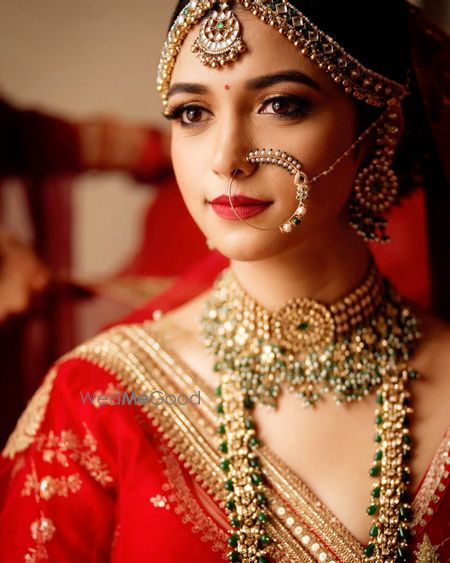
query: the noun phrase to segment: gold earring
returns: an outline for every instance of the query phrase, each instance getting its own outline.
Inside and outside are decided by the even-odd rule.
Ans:
[[[401,106],[396,100],[392,100],[384,118],[377,129],[376,145],[368,164],[359,172],[356,178],[353,193],[349,205],[350,223],[365,240],[370,241],[384,243],[390,240],[386,232],[387,221],[383,215],[397,201],[399,184],[398,179],[392,168],[392,164],[397,141],[401,116]]]

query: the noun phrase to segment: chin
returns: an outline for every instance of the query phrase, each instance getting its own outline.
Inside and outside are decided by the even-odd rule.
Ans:
[[[218,250],[225,256],[231,260],[248,262],[266,260],[274,257],[283,253],[294,246],[298,237],[293,233],[285,235],[278,230],[264,232],[255,230],[248,226],[244,225],[236,225],[233,227],[229,228],[227,233],[220,235],[215,231],[214,235],[208,235]]]

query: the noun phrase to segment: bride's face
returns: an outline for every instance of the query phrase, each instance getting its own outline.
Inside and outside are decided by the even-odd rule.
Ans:
[[[223,254],[234,260],[256,260],[272,257],[307,241],[341,222],[347,222],[345,205],[350,193],[358,165],[354,154],[343,159],[331,173],[312,184],[306,214],[301,225],[287,235],[275,230],[265,232],[253,229],[240,221],[223,206],[210,204],[217,198],[226,194],[232,170],[239,169],[232,193],[266,202],[247,210],[238,208],[239,214],[256,212],[247,221],[259,227],[273,227],[287,220],[296,208],[294,177],[275,165],[254,165],[246,162],[245,157],[250,150],[258,148],[282,149],[295,157],[310,178],[328,168],[354,141],[357,128],[355,105],[339,86],[313,63],[301,55],[298,49],[274,29],[242,9],[237,14],[243,29],[243,39],[248,49],[236,62],[226,65],[219,70],[204,66],[190,48],[198,33],[199,25],[193,28],[183,44],[173,72],[167,110],[172,114],[172,155],[175,174],[184,199],[192,216],[203,232]]]

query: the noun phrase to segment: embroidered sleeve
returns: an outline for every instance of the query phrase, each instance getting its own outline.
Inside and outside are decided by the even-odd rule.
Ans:
[[[0,560],[5,563],[49,561],[68,562],[101,561],[109,559],[114,528],[114,513],[117,478],[115,474],[113,430],[102,412],[91,404],[83,404],[78,392],[84,380],[92,382],[92,377],[98,378],[98,387],[107,387],[109,374],[82,361],[63,362],[50,371],[22,414],[2,453],[0,460]]]

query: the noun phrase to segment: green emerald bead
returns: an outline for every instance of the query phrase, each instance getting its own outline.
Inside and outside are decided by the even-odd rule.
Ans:
[[[381,416],[380,414],[376,416],[375,419],[376,424],[379,425],[382,423],[383,419],[382,418],[382,414]]]
[[[229,559],[230,561],[235,563],[240,561],[240,556],[238,552],[236,551],[231,551],[229,555]]]
[[[299,225],[301,223],[301,219],[299,217],[295,216],[292,220],[292,221],[295,225]]]
[[[228,453],[228,448],[227,443],[226,441],[222,441],[220,445],[220,451],[223,453]]]
[[[267,521],[267,514],[263,512],[259,512],[258,515],[258,519],[260,522],[264,522]]]
[[[382,458],[382,450],[378,450],[375,454],[374,456],[374,460],[376,461],[380,461]]]
[[[371,468],[369,472],[370,474],[370,476],[374,477],[378,475],[379,474],[381,470],[381,467],[378,463]]]
[[[376,433],[374,437],[375,442],[380,443],[381,443],[382,439],[381,435],[378,433]]]
[[[220,465],[222,466],[221,467],[224,471],[228,471],[230,467],[230,461],[227,459],[223,460]]]
[[[410,531],[409,529],[402,526],[400,526],[398,530],[398,535],[399,539],[406,540],[408,540],[410,537]]]
[[[253,423],[252,419],[248,418],[246,418],[244,424],[245,422],[245,427],[248,429],[252,429],[253,427]]]
[[[238,535],[237,533],[233,533],[230,537],[228,541],[228,544],[233,547],[236,547],[238,543]]]
[[[410,370],[408,374],[410,379],[414,380],[417,379],[418,375],[418,373],[416,371],[412,370]]]
[[[408,434],[404,434],[402,438],[402,441],[406,444],[410,445],[412,441],[410,436]]]
[[[397,556],[400,561],[407,561],[408,554],[407,550],[402,547],[398,547],[397,550]]]
[[[259,467],[259,458],[257,457],[253,458],[251,458],[247,461],[249,461],[249,465],[254,468],[255,467]]]
[[[220,425],[218,429],[218,433],[221,434],[225,434],[226,430],[224,425],[223,423],[221,424]]]
[[[260,442],[258,438],[254,436],[255,437],[250,438],[249,443],[250,446],[254,448],[260,444]]]
[[[412,519],[412,511],[410,507],[407,507],[401,506],[399,510],[400,518],[403,520],[408,521]]]
[[[217,407],[217,412],[220,414],[224,414],[224,408],[222,403],[220,403]]]
[[[303,322],[299,324],[298,324],[297,328],[300,330],[304,331],[308,329],[309,327],[309,323],[307,322]]]
[[[216,26],[216,28],[220,30],[221,29],[223,29],[224,25],[222,22],[218,22]]]
[[[235,509],[236,507],[236,505],[234,501],[232,500],[228,500],[226,504],[226,508],[231,511]]]
[[[411,501],[411,496],[408,490],[402,490],[400,494],[400,498],[401,502],[406,503],[410,503]]]
[[[270,542],[270,538],[268,534],[262,534],[260,538],[260,542],[264,545],[266,545]]]
[[[373,489],[371,495],[375,498],[379,498],[380,496],[381,488],[382,487],[378,486]]]
[[[372,556],[375,550],[375,545],[374,543],[370,543],[365,547],[364,552],[364,554],[369,557]]]
[[[231,479],[228,479],[225,484],[225,486],[226,490],[230,491],[234,491],[234,487],[233,483]]]
[[[256,496],[257,502],[260,504],[267,504],[267,499],[264,493],[258,492],[257,491]]]
[[[382,403],[383,405],[383,395],[381,394],[377,394],[376,402],[381,405]]]
[[[374,505],[369,506],[367,510],[368,515],[374,516],[373,515],[377,513],[378,507],[378,506],[373,504]]]
[[[371,537],[376,537],[378,534],[378,527],[377,525],[373,525],[370,529],[369,533]]]
[[[258,563],[268,563],[268,559],[264,556],[259,556],[258,559]]]
[[[402,474],[401,478],[403,483],[408,484],[410,481],[410,474],[405,468],[402,473]]]
[[[251,474],[251,478],[252,482],[256,485],[258,485],[262,483],[262,475],[255,472],[252,472]]]
[[[240,525],[240,521],[238,517],[233,516],[230,521],[232,527],[239,527]]]
[[[220,385],[216,387],[215,392],[216,396],[220,397],[222,394],[222,389]]]

